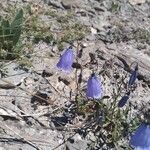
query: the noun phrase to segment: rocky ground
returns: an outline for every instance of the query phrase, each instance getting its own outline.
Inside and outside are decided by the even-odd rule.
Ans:
[[[106,145],[90,148],[92,141],[96,141],[96,134],[90,130],[85,137],[81,133],[85,126],[89,127],[86,119],[80,116],[76,115],[69,121],[65,110],[70,108],[75,99],[77,90],[76,79],[76,75],[82,75],[82,81],[80,85],[81,92],[84,99],[85,95],[86,83],[93,69],[99,75],[103,83],[104,95],[108,101],[112,99],[113,89],[117,90],[117,83],[114,84],[114,73],[118,73],[120,77],[126,75],[130,76],[130,66],[135,60],[139,65],[139,73],[135,91],[131,94],[131,98],[132,105],[136,106],[135,112],[144,108],[150,108],[150,29],[150,0],[42,0],[1,0],[0,8],[1,8],[0,16],[11,16],[16,9],[23,8],[24,12],[25,24],[21,36],[22,54],[19,59],[8,61],[0,61],[4,66],[7,76],[1,76],[0,85],[0,150],[65,150],[108,149],[120,150],[123,149],[130,149],[125,146],[128,145],[126,138],[119,142],[118,146],[109,149]],[[63,49],[67,48],[71,43],[76,54],[76,50],[79,49],[80,55],[76,61],[80,65],[78,69],[74,68],[70,74],[66,74],[60,71],[56,68],[56,64]],[[104,68],[106,74],[100,74]],[[128,78],[125,79],[125,83],[128,79]]]

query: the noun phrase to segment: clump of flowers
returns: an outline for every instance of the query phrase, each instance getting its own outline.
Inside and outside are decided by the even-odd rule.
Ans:
[[[138,75],[138,65],[137,62],[134,68],[135,69],[131,71],[131,73],[128,83],[128,88],[126,93],[125,94],[120,100],[118,104],[118,107],[123,107],[127,102],[130,97],[130,94],[132,90],[132,86],[134,85]]]
[[[83,98],[79,99],[79,94],[80,94],[82,90],[78,92],[76,97],[77,99],[74,104],[76,105],[76,106],[72,108],[77,108],[77,110],[73,110],[73,112],[79,114],[83,114],[87,117],[85,122],[91,123],[91,125],[89,125],[87,129],[91,129],[97,136],[96,142],[100,144],[95,146],[99,147],[98,148],[98,149],[102,148],[101,146],[108,143],[109,147],[114,148],[115,146],[115,142],[118,142],[123,136],[127,136],[129,134],[130,130],[130,125],[134,119],[137,120],[134,117],[129,119],[130,109],[128,106],[122,109],[122,107],[124,107],[128,101],[130,97],[130,95],[135,89],[134,85],[138,75],[138,66],[137,62],[134,68],[131,72],[129,79],[126,83],[121,83],[123,75],[122,78],[121,76],[119,82],[118,91],[114,92],[112,97],[107,102],[104,99],[108,96],[104,96],[103,87],[101,81],[94,71],[92,74],[91,74],[87,82],[86,96],[89,100],[86,100],[82,97]],[[146,123],[142,123],[131,138],[130,143],[131,146],[137,150],[150,150],[150,125]],[[67,48],[60,58],[58,63],[57,64],[57,68],[65,72],[69,72],[74,68],[72,68],[74,57],[72,47]],[[122,90],[124,91],[125,89],[125,94],[122,96],[120,100],[118,100],[121,94]],[[77,90],[80,90],[78,84],[77,82]],[[78,76],[76,73],[76,77],[78,78]],[[82,73],[82,68],[80,68]],[[78,79],[75,81],[78,82]],[[95,147],[91,147],[91,149],[93,148]]]

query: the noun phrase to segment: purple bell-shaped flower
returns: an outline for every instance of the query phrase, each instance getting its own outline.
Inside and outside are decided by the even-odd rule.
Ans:
[[[126,104],[128,99],[129,99],[129,96],[128,95],[124,95],[120,100],[118,104],[118,107],[122,107]]]
[[[57,64],[57,68],[65,72],[70,72],[72,69],[72,67],[74,56],[72,47],[71,46],[67,49],[66,50],[62,55],[60,58],[58,63]]]
[[[137,78],[138,74],[138,65],[137,63],[134,69],[131,73],[128,84],[130,86],[134,84]]]
[[[143,123],[136,129],[135,133],[131,136],[130,144],[133,149],[134,147],[134,150],[150,150],[150,124],[144,123]]]
[[[129,98],[130,92],[131,91],[128,92],[122,97],[118,103],[118,107],[123,107],[127,102]]]
[[[100,81],[94,73],[93,73],[88,80],[87,87],[86,96],[89,98],[96,99],[100,99],[102,96],[102,92],[103,94],[102,89],[102,85]]]

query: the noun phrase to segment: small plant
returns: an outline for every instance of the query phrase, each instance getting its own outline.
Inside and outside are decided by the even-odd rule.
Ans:
[[[1,16],[0,21],[0,47],[1,51],[5,51],[5,53],[0,53],[0,57],[4,59],[4,58],[7,59],[14,59],[16,56],[17,55],[13,53],[14,48],[18,42],[21,34],[23,18],[23,11],[21,8],[17,13],[15,17],[11,23],[9,20],[3,19]]]
[[[77,81],[77,92],[75,98],[75,102],[71,108],[69,108],[69,112],[75,114],[72,116],[83,116],[85,125],[84,127],[77,131],[85,137],[91,131],[93,132],[96,138],[95,141],[91,141],[89,145],[89,149],[100,149],[104,147],[108,149],[115,148],[115,149],[119,148],[130,149],[129,144],[125,145],[120,144],[122,140],[127,142],[129,135],[137,128],[140,123],[140,118],[131,115],[131,110],[130,95],[136,88],[136,81],[138,74],[138,65],[135,61],[131,66],[133,68],[130,75],[127,81],[127,74],[123,75],[116,79],[115,83],[116,83],[117,87],[116,91],[113,91],[112,95],[108,100],[104,94],[105,88],[94,71],[90,76],[87,82],[86,91],[86,98],[84,95],[83,90],[79,85],[78,75],[76,73]],[[69,47],[61,57],[57,65],[58,69],[65,72],[69,69],[69,73],[72,69],[73,61],[74,61],[73,52]],[[133,141],[136,138],[132,137],[130,145],[135,145]],[[149,138],[147,135],[148,139],[140,143],[146,143],[149,146],[148,142]],[[146,126],[143,130],[149,130]],[[125,94],[122,96],[123,91]],[[77,60],[80,58],[75,58]],[[128,101],[129,107],[127,104]],[[80,68],[81,70],[84,68]],[[76,54],[77,57],[79,56]],[[149,129],[149,124],[148,127]]]
[[[145,43],[150,44],[150,32],[149,31],[144,29],[138,28],[134,33],[134,38],[136,41]]]
[[[60,38],[60,42],[65,42],[72,43],[73,41],[77,41],[83,39],[88,32],[87,26],[86,28],[84,25],[83,25],[79,23],[75,23],[71,25],[69,25],[63,28],[63,33],[61,37]]]
[[[109,10],[114,13],[115,12],[119,11],[120,9],[120,7],[118,3],[112,2],[111,7]]]

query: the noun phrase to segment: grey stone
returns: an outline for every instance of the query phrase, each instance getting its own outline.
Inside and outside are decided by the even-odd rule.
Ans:
[[[72,150],[80,149],[81,150],[86,150],[87,148],[87,141],[83,140],[79,134],[76,134],[72,139],[73,142],[68,141],[66,144],[69,149]]]
[[[52,6],[56,8],[60,8],[63,9],[63,5],[62,7],[60,0],[45,0],[45,1],[47,4]]]
[[[21,83],[25,77],[26,78],[29,74],[29,73],[21,69],[19,65],[16,63],[11,63],[7,65],[6,64],[5,70],[6,68],[6,77],[3,79],[15,85],[21,84]],[[1,84],[8,84],[6,82],[0,81]]]
[[[129,0],[129,2],[133,5],[141,4],[146,2],[146,0]]]
[[[79,0],[62,0],[62,4],[64,8],[69,9],[71,9],[73,7],[81,8],[85,8],[86,6],[87,0],[83,1]]]

